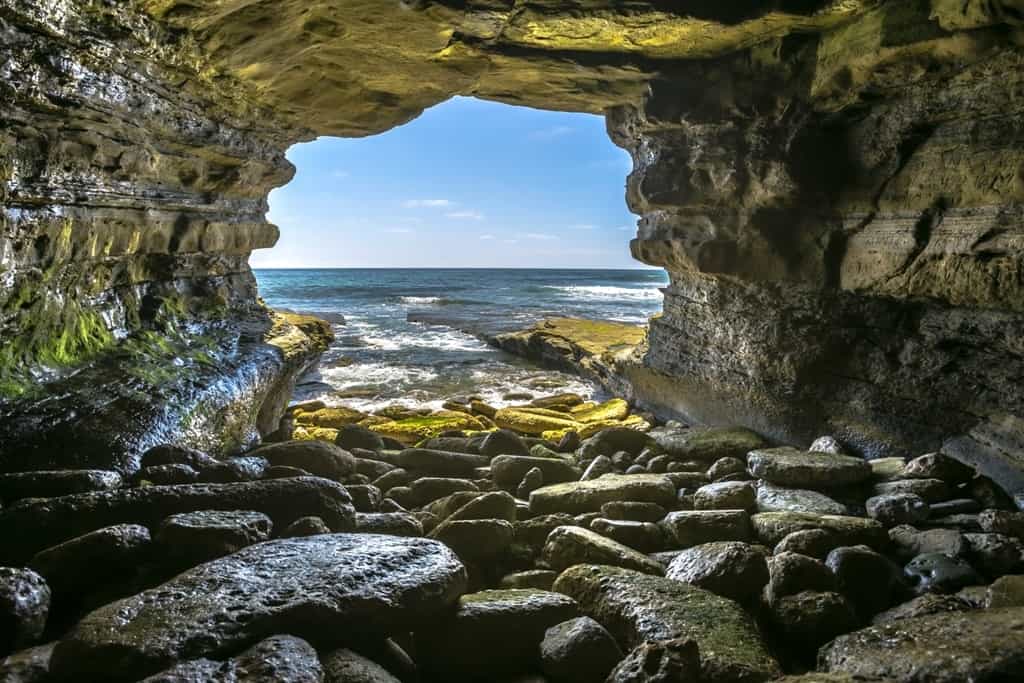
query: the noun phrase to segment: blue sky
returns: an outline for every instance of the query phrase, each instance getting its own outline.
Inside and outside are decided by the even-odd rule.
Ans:
[[[641,267],[629,254],[628,243],[635,233],[635,218],[625,206],[624,184],[631,167],[629,156],[609,141],[602,117],[541,111],[458,97],[429,110],[411,123],[365,140],[326,138],[293,147],[288,156],[298,169],[293,182],[271,193],[269,219],[281,228],[281,239],[273,249],[255,251],[251,263],[259,267]]]

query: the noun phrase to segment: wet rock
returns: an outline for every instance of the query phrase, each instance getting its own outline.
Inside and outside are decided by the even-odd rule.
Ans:
[[[358,448],[374,451],[380,451],[385,449],[384,439],[378,434],[363,426],[354,424],[346,424],[340,426],[334,443],[339,447],[347,451]]]
[[[811,557],[793,552],[780,552],[769,558],[767,564],[770,577],[765,594],[768,603],[773,604],[780,598],[805,591],[832,592],[838,590],[838,583],[835,575],[825,563]]]
[[[703,511],[678,511],[670,513],[659,523],[673,547],[685,548],[715,541],[750,541],[753,535],[749,514],[741,510],[705,510]]]
[[[296,520],[286,527],[280,534],[280,538],[291,538],[317,535],[320,534],[328,534],[332,532],[322,519],[316,516],[306,516]]]
[[[200,471],[209,467],[217,465],[218,460],[196,449],[172,444],[162,444],[150,448],[143,453],[140,459],[140,469],[156,466],[175,464],[184,464]]]
[[[383,495],[381,491],[378,487],[368,484],[356,485],[349,484],[344,487],[349,494],[357,512],[368,513],[378,511]]]
[[[442,542],[456,552],[459,557],[467,561],[475,561],[493,558],[506,550],[512,542],[514,535],[514,530],[511,524],[505,520],[485,519],[473,519],[469,520],[453,520],[443,522],[430,532],[429,537]]]
[[[104,470],[53,470],[10,473],[0,474],[0,500],[9,503],[26,498],[49,498],[73,494],[116,489],[122,485],[122,476],[116,472]]]
[[[494,519],[515,522],[517,514],[515,498],[503,491],[494,491],[477,495],[455,509],[455,511],[445,517],[446,520],[485,519]]]
[[[597,518],[590,523],[589,528],[593,531],[617,542],[644,553],[650,553],[660,551],[664,546],[664,537],[661,529],[656,523],[619,520],[611,520],[603,518]]]
[[[559,683],[590,683],[604,680],[623,657],[621,650],[609,632],[599,623],[588,617],[578,617],[548,628],[540,645],[541,666],[546,676]]]
[[[371,483],[376,486],[382,491],[387,491],[393,488],[406,486],[411,483],[415,477],[407,471],[401,468],[396,468],[380,476]]]
[[[1024,544],[1014,537],[995,533],[968,533],[964,535],[967,545],[966,559],[984,575],[992,579],[1007,574],[1019,573],[1024,570]]]
[[[697,643],[693,640],[675,639],[642,643],[625,656],[610,674],[605,683],[698,683],[702,680],[700,654]]]
[[[251,457],[262,457],[272,465],[280,465],[296,467],[307,471],[314,475],[340,482],[356,471],[356,463],[353,455],[339,446],[321,441],[311,440],[309,441],[292,441],[272,444],[260,447],[250,453]]]
[[[738,474],[746,474],[746,464],[744,460],[736,457],[724,457],[717,460],[709,467],[706,474],[712,482],[726,476]]]
[[[900,620],[936,614],[973,609],[972,605],[959,596],[928,593],[884,611],[874,616],[870,622],[874,625],[880,625]]]
[[[758,512],[792,512],[810,514],[833,515],[844,515],[849,514],[846,506],[819,492],[806,489],[795,489],[776,486],[768,482],[762,482],[756,493],[756,508]]]
[[[823,560],[831,550],[841,545],[839,539],[830,532],[824,529],[815,529],[811,528],[792,532],[783,537],[776,545],[773,551],[776,554],[787,552],[796,553]]]
[[[979,502],[983,508],[998,510],[1015,511],[1017,507],[1013,499],[990,478],[982,475],[976,475],[971,481],[967,488],[968,495]]]
[[[748,471],[754,477],[764,479],[774,484],[795,488],[825,489],[860,483],[870,478],[872,473],[870,465],[860,458],[822,453],[805,452],[792,448],[779,448],[754,450],[749,453],[747,460]]]
[[[903,476],[909,479],[938,479],[951,484],[960,484],[969,482],[975,474],[974,469],[943,453],[930,453],[913,459],[906,464],[903,471]]]
[[[845,596],[838,593],[808,590],[778,598],[772,603],[770,617],[779,634],[786,644],[797,651],[798,658],[813,660],[813,653],[823,644],[842,634],[853,630],[861,624],[854,608]]]
[[[549,534],[556,528],[562,526],[572,526],[577,525],[575,518],[567,514],[542,515],[524,520],[516,521],[514,525],[515,543],[531,548],[539,553],[544,545]]]
[[[555,583],[555,589],[576,599],[583,613],[603,624],[622,646],[633,648],[645,642],[679,639],[696,641],[700,650],[702,670],[706,680],[758,681],[781,675],[778,665],[768,652],[751,618],[734,602],[699,588],[671,579],[608,566],[580,565],[564,571]]]
[[[543,473],[540,468],[535,467],[526,472],[516,488],[516,495],[521,499],[527,499],[532,492],[543,486],[545,482]]]
[[[36,554],[29,563],[32,569],[44,577],[55,597],[59,598],[86,593],[94,589],[122,580],[133,573],[150,549],[151,539],[149,530],[144,526],[125,524],[103,528],[44,550]]]
[[[667,578],[693,585],[745,604],[754,602],[770,579],[767,563],[767,549],[740,542],[715,542],[700,545],[684,550],[672,560],[665,573]]]
[[[953,593],[963,587],[981,583],[981,578],[969,563],[960,558],[951,557],[942,553],[932,552],[919,555],[910,561],[904,568],[904,574],[909,585],[919,594],[931,592],[942,593]]]
[[[393,513],[356,513],[355,533],[379,534],[412,537],[424,536],[422,523],[413,515],[409,513],[395,512]]]
[[[492,477],[497,486],[509,490],[515,488],[521,481],[526,473],[532,469],[537,468],[542,472],[544,482],[552,484],[579,480],[581,472],[570,462],[560,457],[554,458],[508,455],[498,455],[491,462]]]
[[[199,479],[201,473],[187,464],[168,464],[148,467],[141,469],[132,477],[132,481],[137,484],[147,482],[154,485],[169,485],[193,483]]]
[[[905,459],[900,457],[884,457],[870,460],[869,463],[872,469],[872,480],[876,482],[881,482],[895,480],[901,477],[905,463]]]
[[[850,455],[843,447],[838,440],[831,436],[823,436],[816,439],[811,445],[808,450],[811,452],[824,453],[834,455]]]
[[[992,583],[987,590],[985,604],[986,608],[1024,607],[1024,575],[1011,575],[1001,577]]]
[[[981,511],[981,506],[979,502],[973,499],[965,498],[960,498],[934,503],[930,505],[930,515],[936,517],[944,517],[952,515],[975,513]]]
[[[356,473],[367,476],[372,482],[382,477],[392,470],[399,469],[392,465],[382,461],[357,457],[355,458],[356,468]]]
[[[640,522],[658,522],[667,515],[667,510],[658,504],[626,501],[612,501],[601,506],[601,513],[603,517],[613,520],[624,520]]]
[[[510,588],[521,589],[530,588],[542,590],[550,590],[558,574],[557,572],[550,570],[537,569],[513,573],[506,575],[500,580],[500,588]]]
[[[930,507],[921,497],[910,493],[893,493],[870,497],[866,502],[866,509],[869,516],[888,527],[904,524],[913,524],[927,519],[930,514]]]
[[[263,474],[263,479],[273,479],[297,477],[308,476],[313,476],[304,470],[298,468],[287,466],[269,466]]]
[[[597,479],[603,475],[614,472],[614,466],[611,459],[607,456],[603,455],[599,455],[592,460],[585,470],[580,478],[583,481],[587,481]]]
[[[713,461],[726,457],[745,458],[748,452],[763,446],[765,442],[760,436],[749,430],[741,428],[695,428],[674,430],[662,429],[651,430],[650,435],[662,450],[677,460],[690,460]]]
[[[655,443],[651,436],[639,431],[627,428],[608,428],[583,441],[581,446],[589,457],[595,455],[611,455],[620,451],[624,451],[634,456]]]
[[[826,558],[825,563],[835,574],[840,592],[849,599],[857,613],[866,619],[887,608],[903,595],[905,588],[900,567],[884,556],[865,546],[836,547]]]
[[[827,531],[842,545],[865,545],[876,548],[883,548],[889,539],[885,529],[878,521],[859,517],[830,515],[812,515],[789,512],[769,512],[754,514],[751,519],[757,538],[765,545],[774,546],[790,533],[810,529],[821,529]]]
[[[262,457],[249,455],[229,458],[217,461],[212,465],[201,469],[198,481],[204,483],[228,483],[256,481],[264,477],[266,470],[270,467],[270,463]]]
[[[410,492],[409,502],[414,507],[422,506],[455,493],[464,492],[476,492],[480,489],[474,482],[468,479],[441,477],[423,477],[413,481],[409,486]]]
[[[0,680],[4,683],[48,683],[52,681],[50,677],[50,660],[55,643],[46,644],[22,650],[0,659]]]
[[[874,626],[839,637],[822,649],[819,655],[819,668],[825,671],[846,673],[870,680],[927,681],[931,683],[960,683],[964,681],[1009,681],[1019,677],[1024,649],[1024,608],[952,612],[895,621],[881,626]]]
[[[401,468],[415,472],[421,476],[464,477],[472,476],[475,468],[489,466],[490,458],[480,455],[461,453],[420,448],[410,448],[399,452],[394,458],[394,464]]]
[[[926,521],[919,523],[919,526],[923,526],[931,528],[942,528],[959,530],[965,532],[980,532],[981,528],[978,514],[954,514],[941,517],[930,516]]]
[[[532,492],[530,496],[530,511],[534,514],[546,514],[564,512],[573,514],[598,511],[604,503],[616,501],[652,502],[667,507],[672,507],[675,501],[676,490],[669,479],[662,475],[638,474],[639,475],[606,476],[593,480],[565,483],[546,486]]]
[[[417,649],[420,654],[419,662],[427,678],[444,681],[498,680],[505,676],[527,673],[538,669],[540,664],[540,645],[548,628],[579,615],[575,600],[555,592],[526,589],[522,590],[491,590],[465,595],[459,598],[455,612],[433,621],[428,628],[416,632]]]
[[[757,509],[755,488],[751,482],[743,482],[729,481],[710,484],[700,487],[694,494],[694,509],[699,510],[744,510],[751,512]]]
[[[556,570],[563,570],[573,565],[586,563],[607,565],[635,570],[641,572],[660,575],[665,572],[662,565],[629,547],[584,528],[572,526],[563,526],[555,529],[549,534],[542,552],[543,559],[548,566]]]
[[[50,606],[51,592],[45,580],[34,571],[24,568],[0,567],[0,655],[5,655],[15,650],[31,645],[40,638],[45,627]]]
[[[261,513],[253,511],[227,511],[209,510],[171,515],[161,523],[155,539],[164,555],[180,566],[190,566],[230,554],[248,546],[269,539],[273,524],[270,518]]]
[[[239,647],[277,629],[284,629],[317,645],[351,629],[364,634],[408,630],[439,617],[453,604],[466,585],[465,568],[445,546],[429,540],[358,534],[334,534],[265,542],[190,570],[160,586],[101,608],[86,616],[55,648],[51,667],[56,676],[102,677],[109,681],[134,680],[159,670],[185,657],[195,657]]]
[[[340,649],[332,652],[323,658],[324,679],[322,683],[400,683],[400,680],[379,664],[349,649]]]
[[[491,458],[502,455],[518,455],[525,456],[529,455],[529,448],[519,436],[510,430],[500,429],[487,435],[480,445],[480,454]]]
[[[959,530],[951,529],[936,529],[920,530],[910,525],[900,525],[889,530],[889,536],[896,555],[905,562],[921,554],[934,553],[943,553],[951,557],[959,557],[965,555],[967,548],[966,539]]]
[[[334,531],[352,528],[355,513],[348,494],[341,485],[321,478],[305,477],[229,484],[199,484],[122,489],[34,501],[0,512],[0,534],[11,540],[0,551],[11,560],[26,559],[40,550],[100,528],[123,523],[138,523],[154,529],[169,515],[205,510],[251,510],[267,514],[278,528],[283,528],[300,517],[312,515],[321,517]]]
[[[206,683],[256,683],[276,681],[286,681],[290,683],[322,683],[324,672],[315,650],[303,639],[283,635],[267,638],[235,657],[223,662],[205,659],[184,662],[158,674],[146,678],[140,683],[195,683],[199,681]]]
[[[878,496],[897,494],[911,494],[919,496],[927,502],[934,503],[948,499],[951,494],[949,486],[943,481],[939,479],[924,478],[920,479],[901,479],[878,483],[873,486],[873,495]]]

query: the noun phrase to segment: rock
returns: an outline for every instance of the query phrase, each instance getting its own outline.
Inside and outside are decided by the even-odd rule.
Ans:
[[[966,559],[985,576],[994,579],[1006,574],[1019,573],[1024,570],[1024,544],[1016,538],[997,533],[968,533],[964,535],[967,545]]]
[[[880,625],[900,620],[936,614],[972,609],[971,605],[960,596],[928,593],[879,613],[874,616],[870,622],[874,625]]]
[[[614,471],[614,467],[610,458],[604,455],[599,455],[592,460],[590,464],[585,470],[580,478],[583,481],[595,480],[604,475]]]
[[[725,680],[748,681],[766,680],[781,675],[778,665],[768,652],[751,618],[734,602],[693,586],[666,578],[608,566],[579,565],[562,572],[555,584],[555,590],[567,594],[578,602],[583,613],[604,625],[622,646],[633,648],[645,642],[680,639],[696,641],[700,650],[702,671],[706,680]]]
[[[492,519],[514,522],[517,515],[515,498],[503,491],[495,491],[476,495],[443,518],[447,520]]]
[[[677,460],[690,460],[713,461],[726,457],[745,458],[748,452],[766,445],[764,439],[752,431],[742,428],[693,428],[682,430],[652,430],[650,435],[662,450]]]
[[[799,658],[813,660],[813,654],[817,648],[838,636],[856,629],[860,622],[855,610],[846,597],[838,593],[808,590],[778,598],[772,603],[770,618],[782,638],[796,653]]]
[[[575,601],[559,593],[529,589],[519,590],[489,590],[461,596],[458,601],[456,611],[434,621],[426,628],[415,633],[420,663],[426,678],[441,681],[498,680],[505,676],[528,673],[540,667],[540,645],[548,628],[579,615]]]
[[[979,515],[971,514],[954,514],[941,517],[930,516],[928,520],[920,523],[920,526],[925,526],[931,528],[942,528],[959,530],[965,532],[980,532],[981,528],[979,519]]]
[[[271,465],[290,466],[302,469],[314,475],[340,482],[356,471],[355,458],[347,451],[336,445],[320,441],[289,441],[262,446],[251,452],[249,456],[265,458]]]
[[[658,522],[667,515],[667,510],[659,504],[627,501],[612,501],[601,505],[601,513],[603,517],[613,520],[624,520],[640,522]]]
[[[710,484],[700,487],[694,494],[694,508],[698,510],[735,509],[745,510],[751,512],[757,509],[756,494],[753,484],[749,482],[728,481]]]
[[[378,460],[356,457],[355,460],[357,474],[361,474],[369,477],[372,482],[397,469],[396,467],[388,463]]]
[[[905,459],[900,457],[882,457],[869,460],[869,464],[872,469],[872,480],[876,482],[884,482],[899,479],[902,474],[905,463]]]
[[[888,527],[906,524],[913,524],[927,519],[930,514],[930,508],[927,502],[915,494],[907,493],[890,493],[871,497],[866,502],[867,515]]]
[[[50,677],[50,660],[55,643],[42,645],[22,650],[0,660],[0,680],[4,683],[48,683],[53,680]]]
[[[498,455],[491,462],[491,468],[493,480],[498,487],[510,490],[518,485],[529,470],[537,467],[542,473],[544,482],[551,484],[576,481],[580,478],[580,471],[570,462],[560,457],[554,458],[509,455]]]
[[[270,465],[268,461],[261,457],[251,455],[228,458],[217,461],[213,465],[201,469],[198,481],[202,483],[228,483],[253,481],[263,478]]]
[[[860,483],[870,478],[872,474],[870,465],[860,458],[822,453],[805,452],[792,448],[779,448],[752,450],[747,457],[748,472],[754,477],[764,479],[774,484],[795,488],[827,489]]]
[[[824,515],[844,515],[849,514],[846,506],[819,492],[806,489],[794,489],[775,486],[768,482],[762,482],[756,492],[756,508],[758,512],[791,512]]]
[[[394,464],[404,469],[417,472],[420,476],[465,477],[472,476],[475,468],[488,466],[491,462],[488,457],[477,455],[419,448],[409,448],[398,453],[394,458]]]
[[[522,434],[539,435],[549,432],[564,430],[582,430],[582,425],[568,414],[552,411],[542,412],[544,409],[503,408],[496,411],[492,419],[498,427]]]
[[[340,426],[334,443],[343,450],[350,451],[355,448],[360,448],[373,451],[380,451],[385,449],[384,439],[378,434],[363,426],[354,424],[346,424]]]
[[[593,531],[617,542],[644,553],[652,553],[663,549],[665,541],[661,528],[656,523],[619,520],[611,520],[603,518],[597,518],[590,523],[589,528]]]
[[[182,663],[158,674],[146,678],[140,683],[193,683],[200,681],[207,683],[254,683],[276,681],[286,681],[290,683],[322,683],[324,672],[315,650],[304,640],[290,636],[273,636],[262,641],[233,658],[223,662],[201,659]]]
[[[703,544],[684,550],[672,560],[665,573],[665,577],[702,588],[744,604],[753,603],[769,580],[769,572],[766,560],[768,549],[744,543],[727,541]]]
[[[967,498],[960,498],[934,503],[930,505],[930,516],[939,517],[945,517],[953,515],[977,513],[981,510],[981,505],[976,500]]]
[[[322,683],[400,683],[399,679],[394,676],[386,669],[375,662],[351,650],[341,649],[332,652],[323,658],[324,679]]]
[[[952,593],[966,586],[981,583],[981,578],[965,560],[936,552],[918,555],[904,567],[904,574],[912,588],[918,593],[936,592],[941,593]]]
[[[873,484],[873,495],[878,496],[892,494],[910,494],[917,495],[927,502],[933,503],[948,499],[951,494],[949,485],[940,479],[926,478],[919,479],[900,479]]]
[[[492,559],[506,550],[512,542],[514,535],[514,529],[508,521],[494,519],[472,519],[468,520],[451,520],[443,522],[429,533],[429,537],[442,542],[456,552],[460,558],[469,561]]]
[[[270,518],[261,513],[253,511],[227,511],[209,510],[171,515],[162,522],[156,536],[156,540],[164,554],[179,566],[191,566],[233,553],[245,547],[269,539],[273,524]]]
[[[888,540],[885,528],[875,520],[849,516],[827,515],[812,515],[789,512],[769,512],[755,514],[751,518],[755,533],[760,542],[769,546],[775,546],[787,535],[796,531],[811,529],[821,529],[830,533],[841,545],[865,545],[876,548],[883,548]]]
[[[399,512],[391,513],[356,513],[355,533],[378,534],[413,537],[423,536],[424,532],[421,522],[412,514]]]
[[[472,481],[467,479],[444,477],[422,477],[413,481],[410,485],[410,503],[415,507],[419,507],[458,492],[477,492],[480,488]]]
[[[196,482],[200,476],[200,472],[186,464],[165,464],[142,468],[132,477],[133,483],[140,484],[147,482],[154,485],[167,485],[184,484]]]
[[[610,456],[619,451],[623,451],[635,456],[645,449],[655,444],[655,440],[648,434],[630,428],[608,428],[585,440],[581,447],[588,455],[588,457],[599,455]]]
[[[425,440],[453,432],[470,431],[480,431],[488,428],[479,418],[460,411],[440,410],[424,416],[412,416],[392,421],[369,425],[368,428],[385,438],[385,444],[390,439],[407,446],[413,446]]]
[[[352,528],[355,513],[348,494],[341,485],[321,478],[306,477],[227,484],[201,484],[149,487],[80,494],[26,503],[0,512],[0,535],[18,542],[9,542],[0,551],[13,560],[26,559],[40,550],[100,528],[123,523],[137,523],[155,529],[165,517],[175,514],[206,510],[252,510],[267,515],[279,529],[301,517],[311,515],[319,516],[334,530]]]
[[[824,453],[834,455],[850,455],[843,447],[838,440],[831,436],[823,436],[816,439],[811,445],[808,450],[811,452]]]
[[[291,538],[317,535],[320,534],[328,534],[332,532],[322,519],[316,516],[306,516],[296,520],[286,527],[280,534],[280,538]]]
[[[633,649],[615,668],[608,677],[605,683],[698,683],[702,680],[700,655],[698,645],[694,640],[675,639],[662,641],[646,642]]]
[[[896,554],[901,560],[907,561],[921,554],[934,553],[942,553],[952,557],[959,557],[964,555],[967,550],[966,539],[960,531],[953,529],[936,529],[920,530],[908,525],[900,525],[889,530],[889,536]]]
[[[544,486],[544,476],[542,470],[535,467],[526,472],[516,488],[516,496],[521,499],[528,499],[531,492]]]
[[[830,532],[823,529],[807,529],[790,533],[783,537],[772,551],[776,554],[787,552],[797,553],[818,559],[823,560],[831,550],[841,545],[839,539]]]
[[[901,569],[886,557],[865,546],[859,545],[835,548],[826,558],[825,563],[835,574],[840,592],[849,599],[857,613],[866,619],[890,606],[896,600],[900,598],[905,590]]]
[[[704,510],[702,511],[683,511],[671,512],[659,523],[671,543],[678,548],[685,548],[717,541],[752,541],[753,534],[749,515],[743,510]]]
[[[706,475],[712,482],[726,476],[738,474],[746,474],[746,464],[744,460],[736,457],[723,457],[715,461],[708,469]]]
[[[992,583],[987,590],[985,606],[990,609],[1009,607],[1024,607],[1024,575],[1002,576]]]
[[[942,453],[930,453],[913,459],[906,464],[903,471],[903,476],[909,479],[938,479],[951,484],[960,484],[969,482],[975,474],[974,469]]]
[[[0,567],[0,655],[6,655],[13,651],[33,644],[42,635],[50,608],[51,592],[45,580],[34,571],[24,568]]]
[[[817,559],[794,552],[779,552],[766,560],[770,577],[765,594],[768,603],[773,604],[780,598],[805,591],[832,592],[838,590],[838,583],[835,575],[827,565]]]
[[[488,434],[480,445],[480,454],[491,458],[502,455],[512,455],[529,456],[529,449],[520,437],[510,430],[500,429]]]
[[[348,484],[344,487],[351,497],[354,506],[357,512],[368,513],[378,511],[383,495],[381,491],[378,487],[368,484]]]
[[[1008,511],[1015,511],[1017,507],[1013,499],[990,478],[979,474],[970,481],[967,488],[968,495],[979,502],[983,508]]]
[[[879,626],[874,626],[839,637],[821,649],[819,656],[819,668],[831,672],[843,672],[870,680],[927,681],[937,683],[959,683],[963,681],[987,681],[1012,680],[1019,675],[1024,644],[1024,608],[952,612],[895,621]]]
[[[549,570],[537,569],[513,573],[506,575],[500,580],[500,588],[510,588],[519,589],[532,588],[542,590],[551,590],[553,584],[559,573]]]
[[[30,567],[45,579],[55,597],[61,599],[69,596],[86,594],[92,590],[124,579],[132,574],[150,550],[151,539],[149,529],[138,525],[124,524],[104,528],[67,541],[37,553],[30,562]]]
[[[55,470],[8,473],[0,474],[0,500],[9,503],[26,498],[49,498],[74,494],[115,489],[122,485],[122,477],[116,472],[104,470]]]
[[[351,628],[366,633],[408,630],[443,615],[466,588],[466,570],[451,551],[435,541],[363,534],[335,534],[265,542],[192,569],[156,588],[100,608],[83,618],[56,646],[51,665],[55,676],[102,677],[106,680],[134,680],[157,671],[185,657],[196,657],[240,647],[282,627],[315,644]]]
[[[378,487],[383,493],[392,488],[406,486],[412,483],[415,477],[403,468],[396,468],[382,475],[373,481],[373,485]]]
[[[665,572],[661,564],[626,546],[587,529],[573,526],[563,526],[555,529],[549,534],[542,552],[545,563],[554,570],[563,570],[573,565],[586,563],[601,564],[630,569],[645,573],[661,575]]]
[[[560,683],[589,683],[605,680],[610,672],[623,657],[621,650],[609,632],[599,623],[588,617],[578,617],[548,628],[540,645],[541,667],[546,676]]]
[[[616,501],[650,502],[671,508],[675,501],[676,491],[670,480],[663,475],[639,474],[640,475],[605,476],[595,480],[564,483],[543,487],[532,492],[530,496],[530,511],[535,515],[565,512],[573,514],[598,511],[604,503]]]

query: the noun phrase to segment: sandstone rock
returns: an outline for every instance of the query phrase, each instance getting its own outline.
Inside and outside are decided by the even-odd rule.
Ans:
[[[1024,642],[1024,608],[953,612],[901,620],[840,636],[820,651],[819,667],[830,672],[843,672],[868,679],[911,680],[925,680],[937,683],[951,683],[969,680],[1011,680],[1019,674]]]
[[[490,459],[484,456],[419,448],[412,448],[401,451],[394,458],[394,464],[401,468],[419,473],[420,475],[447,476],[461,477],[472,475],[475,468],[489,465]]]
[[[819,492],[806,489],[794,489],[775,486],[767,482],[762,482],[756,493],[756,508],[758,512],[790,512],[826,515],[844,515],[849,514],[846,506]]]
[[[638,522],[622,520],[611,520],[603,518],[597,518],[590,523],[589,528],[593,531],[617,542],[644,553],[650,553],[659,551],[664,548],[665,542],[662,530],[657,524],[649,522]]]
[[[40,638],[45,627],[50,606],[51,592],[44,579],[37,573],[29,569],[22,568],[0,567],[0,655],[6,655],[13,651],[30,645]]]
[[[1001,576],[988,587],[985,602],[985,607],[991,609],[1009,607],[1024,607],[1024,575]]]
[[[774,546],[790,533],[811,529],[821,529],[827,531],[843,545],[865,545],[877,548],[884,547],[888,540],[885,529],[881,524],[874,520],[849,516],[825,515],[815,515],[787,512],[770,512],[753,515],[751,519],[757,538],[765,545]]]
[[[573,526],[563,526],[555,529],[549,534],[543,549],[543,559],[548,566],[556,570],[562,570],[577,564],[601,564],[630,569],[650,574],[663,575],[664,569],[660,564],[629,547],[587,529]]]
[[[838,583],[835,575],[825,563],[811,557],[793,552],[778,552],[766,561],[770,577],[765,594],[768,603],[773,604],[780,598],[806,591],[833,592],[838,590]]]
[[[408,629],[437,618],[449,608],[466,586],[466,571],[451,552],[435,541],[387,536],[336,534],[265,542],[187,571],[159,587],[100,608],[83,618],[55,648],[51,665],[54,676],[102,677],[106,680],[136,680],[186,657],[195,657],[239,647],[281,627],[314,643],[351,628],[366,633]]]
[[[535,670],[540,662],[540,644],[548,628],[578,615],[576,601],[558,593],[529,589],[519,590],[491,590],[465,595],[459,598],[456,611],[431,623],[428,628],[416,632],[417,651],[421,653],[420,662],[425,674],[435,680],[454,681],[477,680],[494,680]]]
[[[696,641],[700,650],[703,675],[707,680],[765,680],[781,675],[778,665],[768,652],[751,618],[734,602],[693,586],[666,578],[613,567],[580,565],[562,572],[555,584],[555,589],[576,599],[582,612],[605,626],[621,645],[632,648],[645,642],[680,639]]]
[[[314,649],[304,640],[290,636],[273,636],[262,641],[233,658],[224,662],[202,659],[181,663],[165,671],[145,678],[141,683],[192,683],[199,680],[208,683],[238,683],[266,681],[287,681],[291,683],[321,683],[324,679],[324,671]]]
[[[607,678],[606,683],[697,683],[702,680],[700,654],[697,644],[694,640],[675,639],[661,641],[645,642],[633,649],[615,668]]]
[[[781,448],[752,450],[749,454],[747,461],[748,470],[751,475],[782,486],[797,488],[825,489],[860,483],[872,477],[869,463],[859,458],[823,453],[804,452],[793,448],[785,447]]]
[[[331,533],[331,531],[319,516],[306,516],[296,520],[289,525],[281,532],[280,537],[285,538],[291,538],[327,534]]]
[[[528,471],[537,467],[543,475],[543,481],[548,484],[576,481],[580,478],[580,472],[570,461],[560,458],[552,458],[510,455],[498,455],[491,462],[493,480],[497,486],[510,490],[518,485]]]
[[[543,672],[552,680],[567,683],[590,683],[594,681],[603,681],[624,656],[609,632],[599,623],[588,617],[578,617],[548,628],[540,645],[540,653]]]
[[[913,524],[927,519],[931,511],[929,505],[919,496],[909,493],[890,493],[871,497],[866,502],[866,508],[869,516],[888,527],[897,526],[903,524]]]
[[[668,539],[679,549],[717,541],[750,541],[753,535],[749,515],[743,510],[706,510],[702,511],[683,511],[671,512],[659,523]]]
[[[665,573],[665,577],[702,588],[718,595],[732,599],[744,604],[751,604],[759,595],[769,580],[769,570],[766,562],[767,552],[765,548],[740,542],[715,542],[695,546],[685,550],[674,558]]]
[[[849,599],[857,613],[865,619],[887,608],[902,595],[905,590],[900,567],[884,556],[866,547],[861,545],[837,548],[830,552],[824,563],[835,573],[840,593]]]
[[[375,662],[351,650],[341,649],[330,653],[323,658],[324,679],[322,683],[400,683],[400,679],[394,676],[386,669]]]
[[[547,514],[560,512],[575,513],[598,511],[604,503],[616,501],[650,502],[671,508],[675,501],[676,491],[670,480],[661,475],[640,474],[640,475],[605,476],[595,480],[565,483],[546,486],[532,492],[530,496],[530,509],[533,514]]]
[[[351,453],[333,444],[320,441],[291,441],[263,446],[251,452],[251,456],[264,458],[272,465],[282,465],[300,468],[315,475],[336,481],[340,481],[356,471],[356,462]]]
[[[942,593],[952,593],[963,587],[980,583],[982,579],[965,560],[936,552],[920,554],[910,561],[904,568],[904,574],[915,591],[919,593],[935,592]]]
[[[355,532],[360,533],[415,537],[422,536],[424,532],[421,522],[412,514],[399,512],[392,513],[356,513]]]
[[[736,509],[744,510],[751,512],[757,509],[756,492],[752,482],[743,482],[730,481],[710,484],[700,487],[694,494],[694,506],[695,510]]]
[[[229,511],[210,510],[170,515],[161,524],[155,538],[163,554],[180,566],[192,566],[236,552],[245,547],[269,539],[273,524],[269,517],[261,513],[252,511]]]
[[[0,500],[9,503],[26,498],[48,498],[93,491],[101,491],[115,489],[122,485],[122,478],[117,472],[102,470],[56,470],[52,471],[37,471],[0,474]]]
[[[871,623],[877,626],[903,619],[972,609],[971,604],[959,596],[928,593],[879,613],[872,618]]]
[[[604,518],[615,520],[626,520],[640,522],[658,522],[667,515],[667,510],[659,504],[627,501],[612,501],[601,505],[601,513]]]
[[[121,580],[131,575],[150,550],[151,539],[149,530],[142,526],[125,524],[103,528],[38,552],[30,562],[30,567],[44,578],[55,596],[60,599],[71,595],[87,593],[91,590]]]

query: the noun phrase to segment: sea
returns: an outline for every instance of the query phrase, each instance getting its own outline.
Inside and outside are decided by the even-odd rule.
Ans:
[[[337,339],[322,358],[319,368],[300,382],[293,399],[297,402],[313,400],[370,411],[389,405],[437,408],[448,398],[478,396],[497,407],[520,401],[524,395],[540,396],[565,391],[600,397],[600,389],[582,378],[542,368],[491,346],[482,340],[488,335],[525,328],[546,317],[561,316],[644,324],[662,308],[662,288],[668,285],[667,274],[662,270],[450,269],[256,269],[260,294],[270,307],[315,314],[331,322]]]

